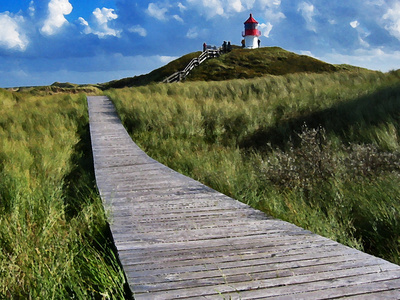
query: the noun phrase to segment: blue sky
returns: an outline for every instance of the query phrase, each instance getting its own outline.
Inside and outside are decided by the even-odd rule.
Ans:
[[[339,0],[335,1],[299,0],[184,0],[141,1],[120,0],[0,0],[0,87],[48,85],[54,82],[97,83],[147,73],[184,54],[202,49],[202,43],[221,45],[224,39],[240,46],[243,24],[251,12],[260,25],[262,46],[278,46],[297,53],[309,55],[333,63],[347,63],[376,70],[387,71],[400,68],[400,0]]]

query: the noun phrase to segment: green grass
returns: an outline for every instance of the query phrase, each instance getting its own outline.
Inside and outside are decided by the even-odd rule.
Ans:
[[[100,85],[99,87],[104,90],[115,88],[121,88],[129,86],[141,86],[149,84],[155,82],[161,82],[167,77],[178,71],[183,70],[192,59],[199,56],[201,53],[200,51],[196,52],[190,53],[179,58],[158,69],[154,70],[148,74],[131,77],[111,81]]]
[[[121,90],[110,90],[106,92],[113,100],[126,127],[137,143],[155,159],[224,193],[273,215],[348,245],[400,264],[399,215],[400,211],[399,186],[399,164],[400,98],[399,71],[385,74],[366,70],[341,68],[335,72],[289,74],[281,76],[268,76],[246,80],[233,80],[217,82],[190,82],[175,84],[157,84]]]
[[[345,69],[350,70],[358,70],[359,68],[348,66],[335,66],[304,55],[300,55],[290,52],[278,47],[264,47],[257,49],[243,49],[234,45],[232,52],[224,54],[217,58],[209,59],[194,69],[186,79],[188,81],[217,81],[242,78],[254,78],[266,75],[282,75],[296,73],[321,73],[325,72],[330,73]],[[171,62],[166,65],[147,74],[113,81],[99,85],[101,89],[105,90],[113,88],[119,88],[135,86],[144,86],[153,83],[162,81],[167,77],[178,71],[182,71],[192,59],[199,56],[202,52],[198,51],[183,56]]]
[[[104,212],[100,198],[95,189],[89,138],[86,99],[84,94],[64,94],[35,96],[36,93],[13,93],[0,89],[0,104],[2,108],[0,115],[0,298],[23,299],[95,299],[124,298],[124,276],[113,253]]]
[[[196,67],[187,78],[188,81],[196,81],[200,80],[215,81],[243,78],[254,78],[266,75],[282,75],[303,72],[315,73],[330,72],[334,72],[340,69],[333,65],[323,62],[308,56],[295,54],[278,47],[265,47],[256,49],[243,49],[239,48],[234,50],[215,59],[208,60],[197,68]]]

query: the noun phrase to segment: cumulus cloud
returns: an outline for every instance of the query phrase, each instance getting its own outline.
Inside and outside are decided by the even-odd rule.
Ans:
[[[286,18],[285,14],[282,12],[280,7],[281,5],[281,0],[257,0],[259,1],[253,4],[254,6],[258,4],[260,10],[264,12],[265,17],[270,21],[268,22],[277,23],[281,21],[281,20]],[[253,7],[248,7],[249,10]]]
[[[70,0],[50,0],[48,7],[48,16],[44,23],[43,27],[41,28],[41,32],[47,35],[53,35],[66,23],[68,23],[64,16],[68,15],[72,12],[73,8],[69,1]]]
[[[147,32],[146,29],[139,25],[135,25],[128,29],[129,32],[136,33],[143,37],[146,37],[147,36]]]
[[[357,20],[350,22],[350,26],[353,28],[357,28],[360,24]]]
[[[230,4],[231,11],[238,12],[240,12],[244,10],[244,6],[243,8],[241,0],[235,0],[231,1],[231,6]]]
[[[388,9],[386,13],[386,14],[383,15],[383,19],[385,23],[385,29],[393,36],[400,40],[400,2],[396,1],[393,6],[393,7]]]
[[[259,27],[262,33],[262,35],[268,38],[271,31],[273,27],[273,26],[269,21],[266,25],[265,23],[259,24]]]
[[[92,14],[92,25],[90,25],[88,21],[81,17],[79,19],[80,23],[84,28],[84,33],[97,35],[100,38],[104,38],[108,36],[112,36],[119,37],[121,33],[121,30],[114,29],[109,26],[109,22],[118,18],[118,15],[114,11],[114,9],[107,8],[103,7],[102,9],[98,8],[95,9]],[[140,32],[143,33],[143,31]]]
[[[147,10],[146,9],[147,14],[159,20],[163,21],[167,20],[166,14],[168,11],[169,10],[165,7],[162,7],[155,3],[149,3]]]
[[[206,16],[207,20],[216,16],[220,16],[224,15],[225,12],[224,5],[223,1],[217,0],[187,0],[188,5],[197,10],[202,15]]]
[[[298,10],[302,15],[306,22],[308,30],[316,32],[316,29],[313,18],[316,14],[314,5],[311,4],[306,2],[299,3]]]
[[[13,17],[7,12],[0,14],[0,47],[3,47],[7,49],[12,49],[20,51],[25,51],[28,45],[28,41],[26,37],[22,32],[22,30],[19,24],[24,23],[24,18],[20,16]]]

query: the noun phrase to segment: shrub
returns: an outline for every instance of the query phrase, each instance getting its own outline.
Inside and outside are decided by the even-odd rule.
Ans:
[[[317,187],[322,183],[333,179],[348,180],[357,178],[361,179],[367,177],[372,178],[388,172],[396,172],[400,173],[400,153],[395,153],[380,151],[377,146],[370,144],[350,144],[349,146],[339,145],[335,145],[328,139],[325,129],[321,127],[315,129],[311,129],[304,125],[300,134],[298,134],[299,142],[298,147],[291,141],[286,151],[275,149],[272,155],[265,159],[260,161],[259,168],[261,178],[278,186],[284,188],[299,188],[307,190]]]

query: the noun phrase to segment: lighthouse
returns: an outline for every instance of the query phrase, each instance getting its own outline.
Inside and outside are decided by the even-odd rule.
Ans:
[[[244,36],[244,44],[245,48],[250,49],[254,49],[259,47],[259,37],[262,33],[257,29],[258,25],[258,23],[253,17],[251,13],[250,16],[246,22],[244,24],[245,29],[244,33],[242,33],[243,38]]]

